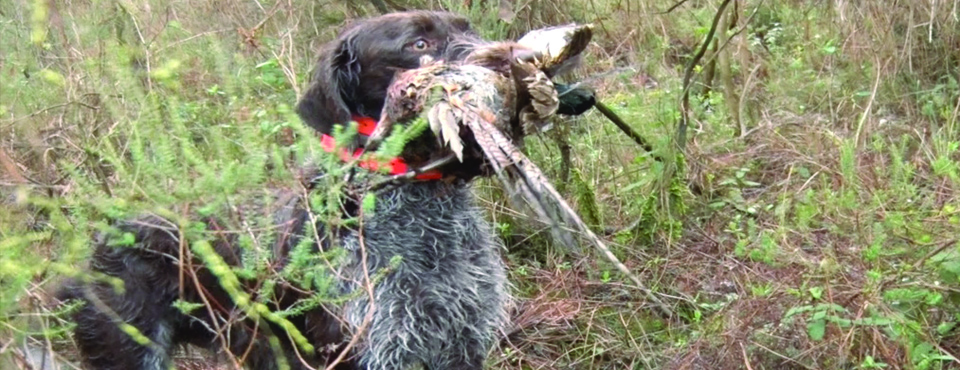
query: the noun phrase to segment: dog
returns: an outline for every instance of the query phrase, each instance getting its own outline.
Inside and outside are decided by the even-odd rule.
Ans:
[[[155,370],[171,368],[170,354],[178,345],[191,344],[222,353],[228,351],[250,369],[273,370],[285,362],[292,369],[316,368],[337,363],[337,369],[405,369],[418,366],[428,370],[481,369],[497,333],[508,321],[509,289],[500,252],[502,246],[471,195],[470,176],[423,177],[379,192],[373,215],[362,214],[361,200],[348,198],[342,210],[345,217],[362,217],[362,228],[314,223],[306,200],[296,197],[274,212],[285,230],[273,251],[277,269],[282,269],[305,237],[315,253],[336,244],[346,251],[346,260],[335,273],[339,276],[336,290],[344,294],[363,290],[368,276],[387,271],[369,294],[360,294],[339,305],[325,304],[286,318],[317,351],[305,353],[285,325],[269,320],[249,318],[215,273],[181,245],[180,231],[167,220],[150,216],[118,223],[118,230],[134,234],[134,247],[116,247],[112,236],[101,236],[95,246],[90,267],[94,272],[119,279],[125,284],[122,293],[105,283],[76,281],[63,288],[61,299],[77,299],[86,303],[74,314],[74,337],[85,365],[93,370]],[[379,119],[387,87],[398,70],[416,68],[426,60],[457,60],[469,51],[469,45],[480,41],[465,18],[449,13],[418,11],[391,14],[355,23],[323,49],[311,83],[296,106],[301,120],[321,134],[330,135],[335,125]],[[216,220],[207,223],[209,231],[217,236],[211,247],[229,266],[244,265],[232,234],[218,232]],[[284,310],[311,296],[312,292],[279,282],[272,291],[271,310]],[[204,305],[188,313],[175,307],[176,300]],[[312,223],[333,238],[317,241],[309,230]],[[241,282],[238,287],[250,295],[262,288],[257,283]],[[360,340],[350,344],[355,333]]]
[[[388,14],[349,26],[341,34],[337,41],[327,44],[323,49],[312,79],[313,83],[298,103],[297,112],[305,123],[321,133],[329,133],[335,124],[344,124],[357,117],[367,117],[378,119],[381,113],[387,88],[398,70],[418,68],[426,56],[432,59],[460,60],[471,50],[471,46],[481,41],[471,29],[469,22],[464,18],[450,13],[417,11]]]

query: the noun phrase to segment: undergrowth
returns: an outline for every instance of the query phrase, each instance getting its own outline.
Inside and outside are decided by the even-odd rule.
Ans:
[[[668,12],[669,4],[652,1],[499,1],[407,1],[371,3],[447,8],[469,16],[483,36],[494,39],[518,37],[531,28],[574,21],[594,22],[596,33],[583,66],[569,81],[583,81],[597,90],[601,101],[632,125],[654,148],[644,151],[594,110],[582,117],[558,119],[552,132],[528,139],[526,150],[616,253],[676,314],[665,318],[605,260],[589,252],[580,258],[557,252],[530,218],[507,207],[494,181],[479,181],[476,190],[509,250],[510,275],[518,300],[511,329],[488,363],[497,369],[697,369],[942,369],[959,367],[960,221],[960,113],[960,37],[957,5],[949,2],[781,2],[734,0],[719,21],[721,34],[694,67],[689,113],[680,110],[684,70],[707,34],[720,1],[689,1]],[[72,358],[66,313],[76,307],[53,308],[50,295],[64,277],[99,278],[82,274],[94,232],[109,232],[112,221],[150,212],[174,221],[191,241],[210,238],[195,226],[198,219],[248,205],[251,218],[231,219],[234,230],[259,230],[271,221],[260,207],[279,189],[297,192],[302,165],[312,161],[335,171],[339,164],[316,151],[313,136],[291,112],[319,45],[333,36],[345,20],[376,13],[367,2],[259,2],[190,0],[186,2],[62,1],[17,1],[0,3],[0,200],[6,211],[0,217],[0,368],[21,368],[43,348],[53,348],[59,360]],[[320,292],[332,281],[312,263],[325,256],[303,256],[285,274]],[[255,246],[270,242],[270,233],[240,236],[253,261],[264,258]],[[675,141],[677,123],[685,112],[693,119],[683,153]],[[262,273],[254,262],[250,270],[225,271],[243,280]],[[333,197],[315,200],[319,212]]]

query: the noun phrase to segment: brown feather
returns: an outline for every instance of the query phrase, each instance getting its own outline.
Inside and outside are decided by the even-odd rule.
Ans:
[[[574,68],[579,62],[580,56],[589,44],[592,38],[592,24],[583,25],[571,24],[567,25],[552,27],[530,31],[517,41],[518,44],[531,50],[540,56],[536,66],[544,71],[550,78],[560,75]]]

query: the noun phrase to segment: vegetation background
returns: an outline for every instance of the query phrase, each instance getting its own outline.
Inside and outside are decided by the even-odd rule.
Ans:
[[[666,318],[605,260],[591,253],[578,259],[558,253],[526,218],[504,205],[493,181],[478,184],[481,200],[507,243],[510,274],[518,298],[513,327],[489,361],[492,369],[960,369],[960,196],[960,0],[847,1],[683,0],[672,2],[645,0],[386,0],[372,1],[308,0],[3,0],[0,13],[0,368],[27,369],[47,353],[66,369],[73,354],[64,309],[51,306],[50,292],[63,277],[78,275],[89,254],[90,236],[113,220],[147,210],[190,224],[189,213],[211,214],[242,196],[263,197],[265,187],[292,186],[296,164],[316,151],[291,108],[309,76],[317,49],[350,20],[391,10],[417,8],[447,9],[467,15],[487,39],[514,38],[533,28],[576,21],[594,23],[597,29],[584,66],[570,79],[587,84],[653,146],[648,153],[593,110],[584,117],[561,120],[549,134],[528,140],[530,154],[597,230],[605,233],[621,259],[666,301],[674,315]],[[188,351],[177,362],[183,369],[230,368]]]

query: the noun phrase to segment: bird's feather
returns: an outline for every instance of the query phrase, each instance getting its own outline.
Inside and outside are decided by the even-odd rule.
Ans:
[[[532,30],[519,39],[516,43],[536,51],[540,56],[536,62],[537,66],[546,72],[550,78],[562,74],[576,65],[580,56],[589,44],[592,38],[593,25],[589,24],[571,24],[567,25]]]
[[[431,121],[431,127],[438,127],[439,131],[433,131],[445,146],[449,147],[451,151],[455,154],[461,163],[463,160],[463,143],[460,137],[460,123],[451,102],[442,101],[431,107],[431,112],[435,112],[433,116],[436,122]]]

